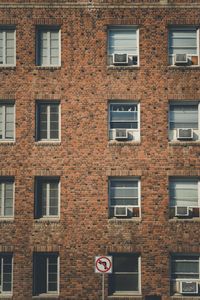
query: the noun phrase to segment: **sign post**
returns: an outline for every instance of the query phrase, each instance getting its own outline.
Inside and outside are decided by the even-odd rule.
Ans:
[[[105,289],[104,284],[104,275],[105,273],[109,274],[112,273],[112,256],[96,256],[95,259],[95,273],[101,273],[102,275],[102,300],[104,300],[104,293]]]

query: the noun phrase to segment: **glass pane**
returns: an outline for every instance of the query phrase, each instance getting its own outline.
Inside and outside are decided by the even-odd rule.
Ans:
[[[7,283],[9,282],[3,282],[3,288],[2,288],[4,292],[8,292],[11,291],[11,282]]]
[[[137,121],[137,112],[125,112],[121,111],[123,112],[111,112],[110,121],[113,122],[118,122],[122,121],[126,122],[131,121]]]
[[[111,122],[110,125],[110,129],[138,129],[138,124],[137,122],[131,123],[132,122],[128,123],[120,122],[121,123],[115,122]]]
[[[115,52],[121,52],[131,54],[137,54],[137,40],[136,31],[135,29],[121,28],[123,27],[119,28],[111,29],[109,32],[109,53],[111,54]]]
[[[51,65],[58,65],[59,63],[59,58],[57,57],[51,57],[50,62]]]
[[[138,256],[134,255],[116,255],[118,256],[113,256],[114,272],[138,272]]]
[[[57,282],[57,271],[54,273],[49,273],[49,282]]]
[[[14,56],[10,57],[7,56],[6,61],[7,64],[13,65],[14,63]]]
[[[122,292],[129,291],[129,292],[133,291],[137,291],[139,290],[138,281],[138,275],[134,274],[116,274],[111,276],[113,276],[113,292],[121,291]]]
[[[175,265],[174,272],[181,273],[199,273],[199,263],[197,262],[181,261],[183,262],[176,262]]]
[[[138,197],[138,189],[136,188],[114,188],[114,189],[112,188],[110,192],[111,198],[131,198]]]
[[[56,292],[57,290],[57,283],[55,283],[49,282],[48,287],[48,291],[51,292]]]
[[[135,200],[134,198],[130,199],[120,199],[114,198],[116,199],[111,199],[110,201],[110,205],[113,206],[118,206],[116,205],[121,206],[119,205],[124,206],[138,206],[138,201],[137,197]]]

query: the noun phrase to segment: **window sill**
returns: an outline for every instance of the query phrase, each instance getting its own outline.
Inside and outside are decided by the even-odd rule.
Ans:
[[[39,70],[60,70],[61,68],[61,66],[36,66],[36,69]]]
[[[0,294],[0,298],[7,299],[12,299],[13,297],[13,296],[11,293],[10,295],[6,294]]]
[[[37,141],[36,140],[35,145],[40,146],[47,146],[52,145],[56,146],[61,145],[61,141],[60,140],[56,141],[58,140],[54,140],[50,141],[52,140],[49,140],[45,141]]]
[[[197,141],[170,141],[169,144],[171,146],[200,146],[200,142],[199,140]]]
[[[135,222],[140,223],[142,221],[141,217],[123,218],[125,219],[119,218],[113,218],[115,217],[109,219],[109,223],[119,224],[128,222],[132,222],[130,223]]]
[[[58,217],[52,218],[54,217],[50,218],[47,218],[43,217],[45,218],[35,219],[34,218],[35,223],[56,223],[60,222],[60,218]]]
[[[123,66],[119,66],[109,65],[111,66],[107,66],[107,70],[138,70],[141,68],[137,65]]]
[[[14,222],[14,217],[9,217],[11,218],[7,217],[0,217],[0,223],[6,222],[4,223]],[[0,294],[0,296],[1,296],[1,295]]]
[[[6,69],[15,70],[16,69],[16,65],[11,66],[1,65],[0,64],[0,69]]]
[[[14,140],[0,140],[0,145],[12,145],[16,144],[16,141]]]
[[[167,67],[172,70],[192,70],[196,69],[199,70],[200,69],[200,65],[193,65],[187,66],[185,65],[181,66],[177,66],[171,65]]]
[[[200,300],[200,296],[196,295],[198,296],[194,295],[193,296],[191,295],[192,296],[182,295],[174,295],[169,298],[172,300],[184,300],[182,299],[187,300],[195,300],[193,299],[197,300]]]
[[[200,217],[186,218],[178,218],[174,217],[174,218],[169,219],[169,222],[173,222],[171,223],[176,222],[200,222]]]
[[[33,295],[32,299],[50,299],[48,300],[53,299],[51,300],[55,299],[59,299],[59,295],[55,294],[57,295],[53,294],[40,294],[42,295],[34,296]]]
[[[108,299],[112,299],[114,300],[121,299],[125,298],[127,300],[132,299],[130,300],[134,299],[141,300],[144,298],[140,295],[136,294],[117,294],[116,292],[116,294],[108,296]]]
[[[137,140],[139,141],[132,141],[134,140],[130,141],[123,141],[109,140],[108,145],[111,146],[128,146],[126,145],[131,146],[136,146],[141,145],[141,141]]]

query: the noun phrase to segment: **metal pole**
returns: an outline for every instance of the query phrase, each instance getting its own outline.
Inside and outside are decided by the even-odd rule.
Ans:
[[[104,273],[102,273],[102,300],[104,300]]]

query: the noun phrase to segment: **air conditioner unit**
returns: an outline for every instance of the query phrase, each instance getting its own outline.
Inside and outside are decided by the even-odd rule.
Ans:
[[[193,129],[191,128],[181,128],[177,129],[177,139],[181,140],[182,139],[193,139]]]
[[[128,64],[128,54],[124,53],[125,54],[118,53],[114,53],[113,56],[113,64]]]
[[[176,206],[175,209],[175,216],[189,216],[189,208],[188,207],[184,207]]]
[[[190,281],[183,281],[181,282],[180,283],[180,292],[183,294],[198,294],[198,282]]]
[[[127,207],[115,206],[114,209],[114,216],[119,217],[117,216],[121,217],[119,216],[123,217],[126,217],[128,212]]]
[[[118,140],[127,140],[128,138],[128,131],[125,129],[116,129],[115,132],[115,139]]]
[[[175,64],[187,64],[188,63],[188,59],[187,54],[175,54]]]

